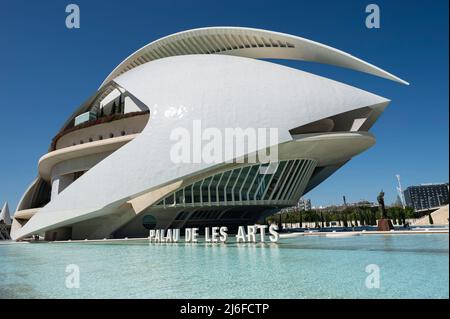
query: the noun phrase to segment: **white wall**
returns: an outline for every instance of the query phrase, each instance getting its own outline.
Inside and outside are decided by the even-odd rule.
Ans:
[[[60,193],[66,188],[73,182],[74,177],[73,172],[69,174],[61,175],[56,177],[52,179],[51,200],[54,200],[56,196]]]

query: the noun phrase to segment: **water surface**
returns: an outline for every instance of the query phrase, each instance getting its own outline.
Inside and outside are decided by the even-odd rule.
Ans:
[[[78,243],[0,244],[0,298],[449,298],[449,234],[415,235],[367,235],[341,238],[318,236],[310,236],[282,239],[276,244],[188,244],[110,243]],[[80,288],[66,288],[66,267],[70,264],[78,265],[80,272]],[[365,270],[369,264],[378,265],[380,272],[380,287],[369,289],[365,284],[368,274]]]

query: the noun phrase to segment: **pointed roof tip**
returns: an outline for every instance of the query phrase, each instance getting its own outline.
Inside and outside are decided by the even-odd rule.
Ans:
[[[11,223],[11,219],[10,215],[9,208],[7,201],[6,200],[0,212],[0,222],[2,222],[2,220],[5,224],[10,225]]]
[[[395,82],[408,86],[410,85],[410,83],[396,76],[392,75],[390,75],[392,76],[386,79],[389,79]]]
[[[401,84],[408,86],[410,85],[410,83],[396,76],[393,76],[392,80]]]

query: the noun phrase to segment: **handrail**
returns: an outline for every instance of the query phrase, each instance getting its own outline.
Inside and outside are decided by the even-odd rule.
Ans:
[[[106,116],[80,124],[76,126],[71,127],[59,132],[52,140],[51,144],[50,151],[56,150],[56,145],[59,139],[63,136],[71,132],[90,127],[100,124],[109,123],[114,121],[141,115],[149,114],[149,109],[144,111],[132,112],[124,114],[114,114]]]

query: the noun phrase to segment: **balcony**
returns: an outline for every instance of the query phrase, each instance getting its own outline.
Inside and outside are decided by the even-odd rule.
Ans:
[[[64,148],[92,142],[116,137],[140,133],[144,128],[148,121],[149,117],[149,110],[144,111],[122,114],[119,113],[92,119],[75,126],[67,128],[56,135],[53,139],[51,144],[50,151],[53,151]]]

